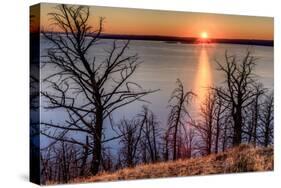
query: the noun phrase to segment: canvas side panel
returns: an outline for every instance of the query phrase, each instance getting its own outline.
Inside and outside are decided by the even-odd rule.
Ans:
[[[40,184],[40,92],[40,34],[40,4],[30,6],[30,181],[37,184]]]

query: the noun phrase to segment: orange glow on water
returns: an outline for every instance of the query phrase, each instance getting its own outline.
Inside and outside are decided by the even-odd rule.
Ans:
[[[199,56],[197,70],[196,76],[195,78],[193,90],[197,96],[196,99],[196,107],[200,108],[200,106],[207,96],[209,87],[211,87],[213,83],[211,67],[208,54],[207,49],[203,46],[200,51]]]

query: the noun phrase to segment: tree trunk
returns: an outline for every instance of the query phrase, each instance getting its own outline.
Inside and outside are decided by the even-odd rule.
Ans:
[[[89,140],[87,135],[86,138],[86,146],[84,148],[84,155],[82,161],[82,163],[80,169],[81,169],[80,172],[80,176],[84,176],[85,172],[85,169],[88,156],[89,150]]]
[[[253,142],[254,146],[256,146],[257,140],[257,133],[258,119],[259,109],[258,102],[259,96],[257,95],[255,100],[254,113],[254,120],[253,124],[254,122],[253,129],[253,138],[254,138]]]
[[[268,147],[270,139],[269,136],[270,138],[270,129],[269,131],[270,123],[270,113],[268,113],[266,120],[265,128],[264,137],[264,147]]]
[[[154,153],[154,161],[153,162],[159,161],[158,160],[158,154],[157,147],[156,139],[156,135],[155,131],[156,133],[155,126],[154,124],[153,127],[153,139]]]
[[[269,143],[269,133],[268,126],[266,126],[265,131],[264,138],[265,136],[264,141],[264,147],[268,147]]]
[[[241,144],[242,138],[242,112],[241,107],[237,106],[239,107],[236,107],[236,111],[234,115],[234,133],[233,142],[233,146],[237,146]]]
[[[164,157],[164,161],[168,161],[169,159],[169,149],[168,146],[169,148],[169,143],[168,138],[169,140],[168,135],[168,134],[166,131],[165,140]]]
[[[178,113],[178,116],[176,120],[175,127],[174,135],[173,140],[173,160],[176,160],[177,158],[177,139],[178,125],[180,116]]]
[[[91,172],[94,176],[95,175],[98,173],[100,165],[101,159],[101,140],[102,134],[103,116],[103,112],[101,107],[98,107],[96,110],[96,115],[95,113],[96,119],[95,129],[94,140],[93,157],[92,159]]]
[[[221,106],[222,105],[220,99],[217,100],[219,100],[218,107],[217,115],[216,124],[216,131],[215,146],[215,153],[218,153],[219,149],[219,143],[221,131],[221,109],[222,111]]]
[[[216,123],[216,132],[215,147],[215,153],[218,153],[219,140],[220,134],[220,129],[219,116]]]

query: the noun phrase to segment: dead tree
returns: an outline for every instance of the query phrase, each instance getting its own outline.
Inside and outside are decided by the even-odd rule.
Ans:
[[[215,126],[214,145],[214,152],[217,153],[218,153],[221,148],[222,150],[222,147],[224,139],[225,138],[227,137],[227,133],[224,129],[227,129],[227,124],[226,126],[228,116],[229,116],[227,112],[228,106],[228,104],[225,104],[222,98],[215,92],[214,94],[215,100],[214,119]],[[226,135],[224,135],[225,133]]]
[[[190,116],[187,110],[187,107],[189,103],[191,98],[194,94],[191,92],[186,92],[185,93],[184,88],[182,83],[178,78],[176,82],[177,86],[173,92],[169,100],[170,106],[169,104],[170,111],[168,119],[168,134],[171,140],[172,145],[173,155],[172,159],[174,160],[178,159],[178,153],[180,146],[182,135],[179,133],[183,133],[185,131],[187,119]]]
[[[67,183],[69,180],[79,176],[79,164],[80,148],[75,147],[73,144],[65,143],[64,141],[60,141],[55,145],[53,145],[46,150],[48,151],[42,152],[41,153],[41,176],[43,179],[42,183],[43,182],[45,183],[49,181],[50,182],[54,181],[63,183]]]
[[[257,146],[256,145],[258,141],[258,131],[260,123],[260,114],[261,102],[261,98],[265,91],[265,90],[261,84],[257,84],[259,85],[256,85],[254,89],[255,89],[256,94],[253,98],[252,100],[252,104],[249,107],[245,113],[247,114],[248,118],[247,124],[246,125],[247,130],[245,131],[247,135],[248,136],[247,141],[255,146]]]
[[[102,154],[102,161],[101,159],[102,169],[103,171],[107,171],[110,172],[114,170],[114,164],[113,159],[114,159],[112,154],[111,151],[110,147],[103,147]]]
[[[245,56],[240,59],[235,55],[229,55],[227,51],[225,53],[225,61],[222,63],[218,61],[217,62],[219,68],[217,69],[224,74],[225,80],[225,87],[219,87],[215,89],[218,94],[224,101],[224,102],[229,104],[229,106],[233,123],[233,134],[232,143],[234,146],[239,145],[242,141],[242,136],[244,124],[245,124],[244,113],[243,111],[253,102],[252,98],[257,95],[254,89],[256,82],[253,71],[255,67],[255,63],[257,59],[252,55],[250,51],[247,51]]]
[[[44,33],[45,38],[49,41],[52,46],[48,49],[47,54],[43,56],[46,66],[55,67],[57,71],[43,80],[53,89],[48,91],[42,91],[42,95],[50,102],[46,109],[63,109],[68,113],[69,119],[63,124],[56,124],[52,122],[44,123],[45,127],[50,127],[58,131],[42,131],[42,134],[53,139],[88,147],[92,155],[91,168],[91,173],[94,175],[98,173],[100,167],[102,150],[102,143],[106,142],[115,138],[104,138],[103,134],[104,126],[104,120],[112,118],[112,113],[124,106],[140,99],[144,96],[155,91],[149,90],[145,90],[139,85],[129,79],[135,72],[140,63],[139,58],[137,54],[126,54],[129,46],[129,41],[114,41],[111,47],[105,50],[106,56],[104,59],[96,57],[94,51],[89,52],[94,46],[98,45],[99,38],[103,28],[103,18],[100,18],[98,29],[94,29],[88,22],[90,15],[89,7],[83,6],[58,5],[55,11],[49,14],[53,24],[64,34],[49,32]],[[70,137],[64,140],[62,136],[72,132],[79,132],[89,138],[89,145],[86,145],[85,140],[80,140]]]
[[[214,147],[215,153],[218,153],[219,149],[219,143],[221,135],[222,125],[223,108],[223,106],[221,98],[217,97],[216,102],[214,118],[215,122],[215,149]]]
[[[271,94],[267,95],[266,96],[265,100],[262,105],[260,115],[261,124],[260,128],[261,136],[261,144],[265,147],[269,146],[269,145],[273,144],[273,133],[274,127],[273,129],[274,121],[274,100],[273,91]]]
[[[40,172],[41,182],[44,183],[47,181],[51,180],[53,179],[52,175],[54,175],[50,172],[52,172],[53,165],[50,163],[52,163],[51,156],[51,149],[49,148],[44,154],[40,153]]]
[[[223,151],[223,152],[228,148],[232,146],[233,136],[233,131],[232,126],[233,128],[233,123],[231,115],[228,113],[231,113],[227,110],[226,109],[224,116],[223,121],[222,119],[221,134],[221,151]]]
[[[124,165],[122,166],[129,167],[134,167],[137,162],[138,161],[137,156],[141,138],[142,134],[142,130],[147,117],[146,116],[141,120],[134,118],[132,120],[122,119],[118,127],[118,129],[121,135],[123,135],[120,139],[121,148],[119,154],[121,161]]]
[[[184,136],[184,143],[182,148],[182,152],[181,156],[184,158],[191,158],[195,149],[195,147],[197,140],[196,142],[196,137],[195,130],[190,126],[189,125],[186,131],[186,134]]]
[[[87,135],[86,138],[85,146],[83,146],[83,152],[81,160],[80,172],[80,176],[84,176],[85,174],[87,163],[89,152],[89,146],[88,148],[89,144],[89,138]]]
[[[123,119],[118,126],[119,134],[123,135],[120,139],[121,149],[119,154],[120,158],[123,162],[124,166],[130,167],[134,166],[138,163],[142,163],[157,162],[159,159],[158,138],[160,135],[160,131],[158,127],[158,123],[155,116],[152,111],[149,110],[147,106],[143,106],[141,112],[137,116],[130,120]]]
[[[162,153],[163,159],[164,161],[168,161],[169,159],[170,148],[169,145],[170,141],[169,140],[169,136],[170,132],[169,134],[169,129],[166,131],[165,132],[161,139],[162,141]]]
[[[200,122],[190,124],[195,128],[195,129],[199,137],[200,141],[199,147],[200,153],[204,155],[208,155],[211,154],[214,141],[215,131],[215,111],[216,99],[214,94],[215,93],[210,91],[203,102],[200,108],[201,120]]]
[[[160,133],[159,124],[156,119],[156,117],[153,112],[149,110],[147,106],[143,106],[143,110],[142,111],[139,115],[141,119],[146,118],[146,121],[144,121],[143,130],[142,128],[143,135],[141,138],[141,142],[142,148],[141,148],[143,155],[143,159],[146,159],[142,162],[151,162],[153,163],[158,161],[159,159],[159,141]]]

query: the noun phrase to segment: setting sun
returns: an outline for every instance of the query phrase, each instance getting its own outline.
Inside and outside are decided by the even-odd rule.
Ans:
[[[208,33],[206,32],[201,32],[201,38],[203,39],[207,39],[208,37]]]

